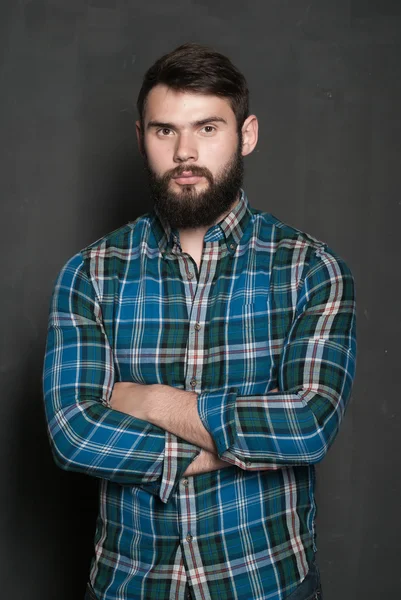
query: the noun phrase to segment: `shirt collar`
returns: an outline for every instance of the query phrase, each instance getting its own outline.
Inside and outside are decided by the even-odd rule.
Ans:
[[[248,200],[244,191],[241,190],[240,199],[230,212],[226,216],[223,220],[209,228],[205,235],[205,242],[211,242],[224,238],[227,246],[228,251],[233,255],[251,218],[251,213]],[[164,253],[172,250],[179,245],[179,232],[171,229],[170,225],[162,220],[155,209],[156,220],[156,233],[160,250]]]

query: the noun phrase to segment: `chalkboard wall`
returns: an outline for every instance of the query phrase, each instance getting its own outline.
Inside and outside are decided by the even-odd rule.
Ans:
[[[230,56],[249,78],[253,111],[260,117],[261,139],[256,152],[246,160],[246,189],[252,204],[328,242],[350,265],[357,280],[359,349],[357,378],[352,401],[337,441],[318,470],[318,541],[325,600],[401,598],[400,395],[401,281],[400,277],[401,155],[401,3],[397,0],[60,0],[2,0],[0,5],[1,237],[1,345],[0,350],[1,420],[1,486],[0,490],[1,597],[10,600],[69,600],[82,598],[90,560],[97,507],[96,482],[82,476],[60,472],[53,463],[46,435],[41,393],[41,374],[49,299],[56,274],[67,259],[81,248],[149,208],[146,179],[135,141],[135,101],[144,71],[157,57],[187,40],[205,43]]]

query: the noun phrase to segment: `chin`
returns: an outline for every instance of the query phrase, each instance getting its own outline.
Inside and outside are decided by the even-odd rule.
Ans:
[[[170,187],[170,191],[174,194],[178,196],[184,194],[188,195],[189,194],[199,194],[204,192],[208,189],[209,185],[203,183],[188,185],[181,185],[173,183]]]

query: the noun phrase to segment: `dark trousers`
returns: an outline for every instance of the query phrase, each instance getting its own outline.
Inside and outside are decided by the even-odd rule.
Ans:
[[[313,564],[310,569],[305,579],[285,600],[323,600],[319,570],[316,564]]]

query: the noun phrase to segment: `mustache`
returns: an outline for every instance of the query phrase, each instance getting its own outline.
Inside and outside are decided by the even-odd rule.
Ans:
[[[173,178],[182,176],[184,172],[191,172],[195,176],[204,177],[211,183],[213,183],[213,176],[209,169],[196,165],[181,165],[169,170],[163,176],[163,180],[168,181]]]

